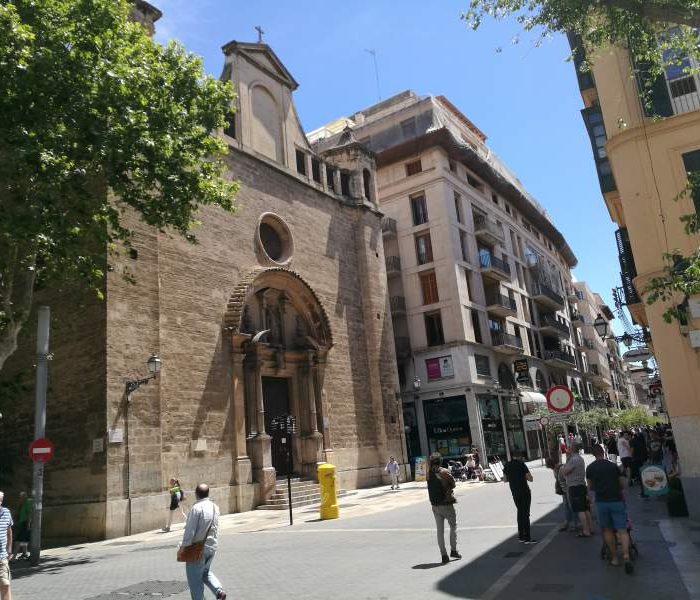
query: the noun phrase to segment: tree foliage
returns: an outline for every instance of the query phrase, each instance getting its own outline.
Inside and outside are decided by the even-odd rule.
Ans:
[[[632,56],[633,74],[641,84],[640,97],[647,109],[651,108],[651,93],[653,82],[662,75],[665,67],[676,66],[687,72],[695,71],[687,58],[694,58],[696,63],[700,63],[700,45],[697,40],[700,26],[700,0],[471,0],[469,8],[461,17],[474,29],[478,29],[485,18],[503,19],[514,17],[526,32],[536,32],[540,37],[537,43],[554,33],[574,33],[581,37],[586,56],[591,57],[599,50],[609,46],[627,47]],[[661,300],[667,305],[663,318],[670,323],[675,318],[683,324],[685,317],[683,305],[689,296],[700,293],[700,249],[687,256],[677,251],[663,256],[666,266],[664,275],[653,278],[643,292],[649,305]],[[687,233],[693,235],[699,232],[696,213],[682,217]],[[700,194],[700,181],[692,181],[692,175],[688,193]],[[579,68],[585,70],[591,68],[586,58],[581,55]]]
[[[225,179],[222,159],[227,147],[214,133],[223,126],[233,98],[231,87],[203,74],[201,61],[173,42],[164,48],[151,40],[143,26],[130,20],[131,3],[126,0],[0,0],[0,368],[16,347],[17,334],[28,316],[35,287],[42,284],[79,280],[98,291],[103,288],[108,250],[117,252],[132,236],[126,216],[132,212],[148,225],[187,236],[192,241],[197,209],[206,204],[233,211],[236,184]]]

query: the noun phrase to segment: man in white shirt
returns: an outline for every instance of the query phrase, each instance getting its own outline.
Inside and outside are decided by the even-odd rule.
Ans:
[[[618,454],[621,460],[624,474],[627,479],[631,483],[630,479],[632,463],[632,449],[630,443],[630,433],[626,431],[621,433],[618,442]]]
[[[205,484],[199,484],[195,490],[196,502],[191,509],[188,514],[182,541],[180,547],[181,548],[204,541],[204,551],[201,561],[186,563],[186,573],[192,600],[204,600],[204,584],[214,593],[217,600],[225,600],[227,596],[219,580],[210,569],[218,546],[218,530],[219,508],[209,498],[209,487]]]
[[[569,501],[572,511],[578,515],[582,530],[578,537],[590,537],[592,533],[592,523],[585,472],[586,468],[584,460],[580,454],[581,446],[575,444],[567,457],[566,464],[561,467],[561,472],[565,478],[567,487]]]

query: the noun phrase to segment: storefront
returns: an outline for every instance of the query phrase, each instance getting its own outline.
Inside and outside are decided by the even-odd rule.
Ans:
[[[518,397],[514,394],[478,394],[477,398],[485,444],[485,453],[489,458],[496,457],[506,461],[515,453],[521,453],[527,456],[527,447],[521,409]]]
[[[472,441],[465,395],[426,400],[423,403],[424,413],[429,454],[438,453],[444,458],[461,458],[471,451]]]

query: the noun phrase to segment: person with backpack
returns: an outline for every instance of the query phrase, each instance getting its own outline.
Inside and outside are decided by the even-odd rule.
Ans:
[[[170,503],[168,511],[167,524],[161,531],[168,533],[171,529],[174,511],[175,511],[180,507],[180,503],[184,500],[185,495],[180,484],[179,480],[175,478],[171,478],[169,483],[170,487],[168,489],[170,496]]]
[[[451,558],[461,559],[461,555],[457,550],[457,530],[456,519],[454,490],[456,485],[455,480],[448,470],[442,467],[442,459],[440,455],[430,457],[430,468],[427,481],[429,498],[436,523],[438,544],[441,554],[442,564],[447,564]],[[450,528],[450,544],[451,550],[448,556],[444,536],[444,523],[446,519]]]

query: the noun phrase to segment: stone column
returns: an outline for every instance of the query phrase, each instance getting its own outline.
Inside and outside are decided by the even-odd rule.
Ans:
[[[315,359],[315,352],[309,351],[307,355],[307,363],[301,368],[304,374],[306,395],[305,402],[305,419],[308,419],[309,426],[304,436],[303,453],[302,459],[303,463],[303,473],[309,476],[315,477],[317,464],[322,460],[323,440],[323,436],[318,428],[317,395],[317,389]]]
[[[272,466],[271,451],[271,438],[265,431],[265,415],[262,382],[262,359],[260,345],[256,343],[250,347],[248,355],[252,366],[251,373],[252,377],[251,386],[253,393],[251,398],[255,410],[256,434],[247,439],[247,448],[252,464],[254,481],[261,485],[261,500],[266,498],[275,488],[275,471]]]
[[[233,335],[232,368],[232,399],[233,431],[233,446],[232,450],[234,483],[233,492],[235,504],[233,510],[239,512],[255,508],[254,490],[252,486],[252,464],[247,452],[246,383],[246,370],[244,362],[245,355],[242,347],[249,336]]]

